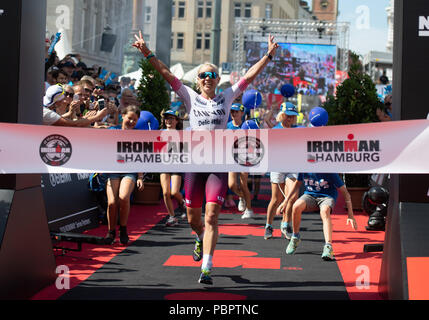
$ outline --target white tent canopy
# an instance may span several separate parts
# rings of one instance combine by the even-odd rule
[[[122,77],[127,77],[132,79],[136,79],[136,83],[135,87],[137,88],[140,84],[140,83],[142,76],[142,71],[140,68],[139,70],[120,76],[119,79],[124,78]],[[180,80],[182,79],[184,75],[184,71],[182,66],[179,62],[178,64],[174,65],[170,68],[170,71]]]

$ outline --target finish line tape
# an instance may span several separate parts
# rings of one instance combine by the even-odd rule
[[[126,172],[305,172],[421,174],[429,174],[429,120],[410,120],[367,124],[274,130],[266,129],[256,130],[170,131],[111,130],[46,126],[0,123],[0,172],[6,174],[59,173]]]

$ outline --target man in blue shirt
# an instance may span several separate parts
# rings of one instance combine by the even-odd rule
[[[344,183],[338,174],[328,173],[300,173],[291,190],[284,201],[279,207],[280,212],[284,211],[289,197],[297,191],[304,182],[305,192],[294,204],[292,210],[293,230],[293,234],[286,251],[287,254],[294,254],[300,241],[300,233],[299,235],[302,211],[315,211],[320,210],[321,220],[322,218],[325,243],[322,255],[322,259],[328,261],[334,260],[332,245],[332,227],[331,214],[336,202],[338,194],[337,188],[342,194],[346,203],[348,212],[347,225],[350,224],[357,231],[357,224],[353,214],[353,210],[350,195]]]

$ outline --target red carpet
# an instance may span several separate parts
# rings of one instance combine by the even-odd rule
[[[70,289],[74,288],[89,277],[100,268],[125,249],[127,246],[122,245],[117,241],[113,246],[103,246],[88,244],[82,244],[82,252],[70,252],[63,256],[59,250],[55,250],[56,260],[57,266],[64,265],[68,267],[70,271]],[[157,206],[150,206],[132,205],[130,213],[128,227],[128,232],[130,240],[129,245],[153,227],[166,216],[164,203]],[[55,283],[33,296],[32,300],[56,300],[68,290],[57,290]],[[103,237],[107,234],[107,226],[100,226],[99,228],[87,231],[85,234]],[[70,246],[70,244],[64,244],[64,246]]]
[[[365,214],[354,213],[358,224],[358,231],[354,231],[351,227],[346,225],[346,219],[347,215],[344,209],[344,201],[340,195],[333,216],[333,243],[335,255],[340,272],[350,299],[355,300],[366,300],[381,299],[378,293],[378,285],[382,253],[363,253],[363,244],[376,243],[382,243],[384,239],[384,232],[370,232],[365,229],[369,217]],[[117,243],[112,246],[104,246],[84,244],[81,252],[69,252],[63,257],[60,251],[56,251],[56,259],[57,265],[66,265],[70,270],[70,289],[74,288],[83,282],[127,248]],[[131,244],[144,234],[156,226],[158,222],[166,216],[164,204],[162,202],[157,206],[132,206],[129,221],[128,227]],[[235,223],[221,225],[221,232],[226,236],[262,237],[264,232],[264,219],[257,224],[244,225]],[[31,299],[35,300],[57,300],[69,290],[57,290],[55,283],[41,291]],[[229,251],[219,250],[218,255],[225,255],[228,259],[224,260],[231,264],[242,264],[243,259],[249,260],[249,268],[253,268],[254,261],[253,256],[246,251],[246,256],[228,257]],[[178,292],[164,298],[179,300],[193,298],[189,293]],[[243,295],[224,292],[218,299],[234,300],[243,299]],[[97,236],[105,236],[107,229],[106,225],[85,233]],[[261,218],[265,218],[266,208],[258,206],[253,209]],[[223,210],[222,213],[241,214],[235,209]],[[260,200],[269,200],[269,196],[261,193]],[[280,230],[275,229],[275,237],[281,238]],[[268,261],[258,258],[262,263],[273,263]],[[173,260],[168,260],[166,264],[175,264]],[[171,259],[183,259],[179,255]],[[237,262],[233,258],[242,260]]]
[[[368,217],[366,213],[354,212],[356,220],[358,224],[358,230],[354,231],[350,225],[346,225],[347,217],[347,213],[344,207],[344,200],[340,195],[332,216],[333,230],[333,243],[334,253],[350,299],[355,300],[378,300],[383,298],[378,293],[378,287],[382,258],[382,252],[368,253],[363,252],[363,248],[365,244],[380,243],[384,242],[385,233],[380,231],[367,231],[365,227],[368,221]]]

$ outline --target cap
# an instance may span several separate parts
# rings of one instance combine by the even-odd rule
[[[164,116],[167,115],[171,115],[176,117],[179,118],[179,112],[177,111],[169,110],[163,113],[165,114],[163,114]]]
[[[245,107],[241,104],[238,103],[234,103],[231,108],[231,110],[238,111],[245,111]]]
[[[281,105],[280,113],[281,112],[282,112],[289,116],[298,116],[299,114],[296,106],[293,104],[289,102],[286,102]]]
[[[62,86],[58,85],[53,85],[48,88],[43,99],[43,104],[45,107],[49,107],[53,105],[56,102],[63,100],[65,96],[64,95],[64,90]]]

